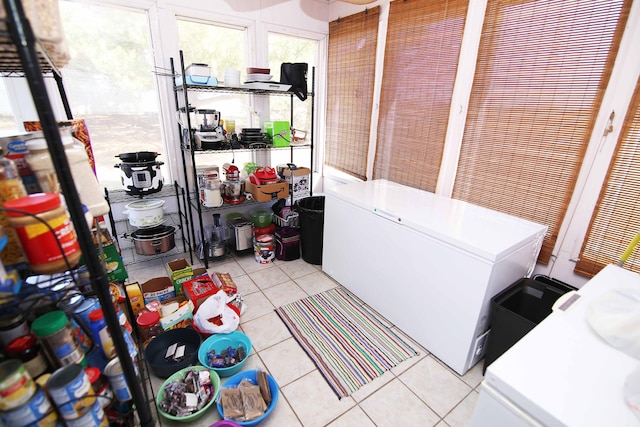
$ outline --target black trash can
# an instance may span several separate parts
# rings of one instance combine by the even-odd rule
[[[322,263],[323,237],[325,196],[312,196],[301,199],[297,203],[297,209],[299,213],[300,243],[303,260],[309,263],[318,265]]]
[[[483,375],[488,366],[524,336],[552,312],[552,306],[560,296],[576,288],[560,281],[543,276],[537,276],[533,279],[527,278],[520,279],[492,298],[490,316],[491,330],[488,338],[487,349],[484,362]]]

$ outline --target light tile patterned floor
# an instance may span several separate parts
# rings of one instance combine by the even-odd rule
[[[265,427],[316,426],[346,427],[359,426],[468,426],[478,395],[478,388],[482,378],[482,363],[478,364],[463,376],[459,376],[427,351],[411,341],[420,354],[402,363],[346,398],[339,400],[273,310],[281,305],[340,285],[322,272],[321,267],[309,264],[302,259],[287,262],[279,261],[263,265],[256,262],[252,254],[237,255],[209,265],[208,272],[225,272],[231,274],[247,306],[247,311],[241,318],[240,329],[252,337],[253,350],[245,369],[263,368],[273,375],[280,387],[281,397],[275,410],[261,425]],[[126,255],[132,251],[122,251],[131,281],[143,282],[151,278],[166,275],[165,263],[178,258],[190,258],[176,250],[166,254],[147,257]],[[204,417],[188,425],[194,427],[208,427],[220,419],[214,405]],[[162,426],[185,426],[162,419]],[[163,381],[152,377],[152,383],[156,389]],[[199,260],[194,257],[194,266],[202,266]]]

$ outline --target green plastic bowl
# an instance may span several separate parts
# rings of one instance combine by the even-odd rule
[[[251,220],[256,227],[266,227],[272,222],[273,212],[269,210],[264,210],[260,209],[262,210],[257,210],[251,213]]]
[[[203,366],[192,366],[180,370],[167,378],[160,388],[156,397],[156,406],[161,416],[170,420],[181,422],[188,422],[199,418],[206,413],[209,408],[217,401],[221,386],[220,378],[216,372]],[[191,369],[198,371],[205,370],[209,372],[213,388],[213,395],[208,403],[200,410],[192,414],[182,417],[176,416],[163,412],[160,408],[160,402],[164,400],[165,388],[170,382],[184,378]]]

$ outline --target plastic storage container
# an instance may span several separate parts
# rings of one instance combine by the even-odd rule
[[[300,199],[297,205],[299,213],[300,233],[300,242],[303,260],[309,263],[318,265],[322,263],[323,239],[324,215],[325,196],[313,196]]]
[[[3,205],[5,202],[26,196],[27,194],[15,162],[10,159],[4,157],[0,148],[0,205]],[[3,228],[8,240],[6,246],[0,253],[0,258],[3,265],[7,266],[14,265],[26,262],[26,258],[19,240],[14,230],[8,226],[7,212],[0,210],[0,224]]]
[[[101,188],[90,165],[89,160],[83,145],[79,143],[75,143],[69,128],[62,128],[60,132],[65,151],[74,182],[82,203],[87,206],[93,218],[109,213],[109,206],[105,199]],[[46,139],[39,134],[34,134],[38,136],[25,142],[29,151],[26,160],[33,171],[43,192],[60,192],[60,186],[52,160],[50,156]]]
[[[538,280],[527,278],[520,279],[498,294],[492,299],[490,316],[491,322],[491,331],[489,335],[485,357],[483,373],[489,365],[504,353],[552,312],[552,306],[561,295],[577,289],[560,281],[549,279],[540,275]]]

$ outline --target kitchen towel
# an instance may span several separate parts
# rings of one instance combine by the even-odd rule
[[[418,354],[415,350],[378,318],[375,313],[343,287],[334,289],[311,296],[283,306],[275,310],[300,345],[307,353],[339,398],[346,397],[361,387],[410,357]]]

